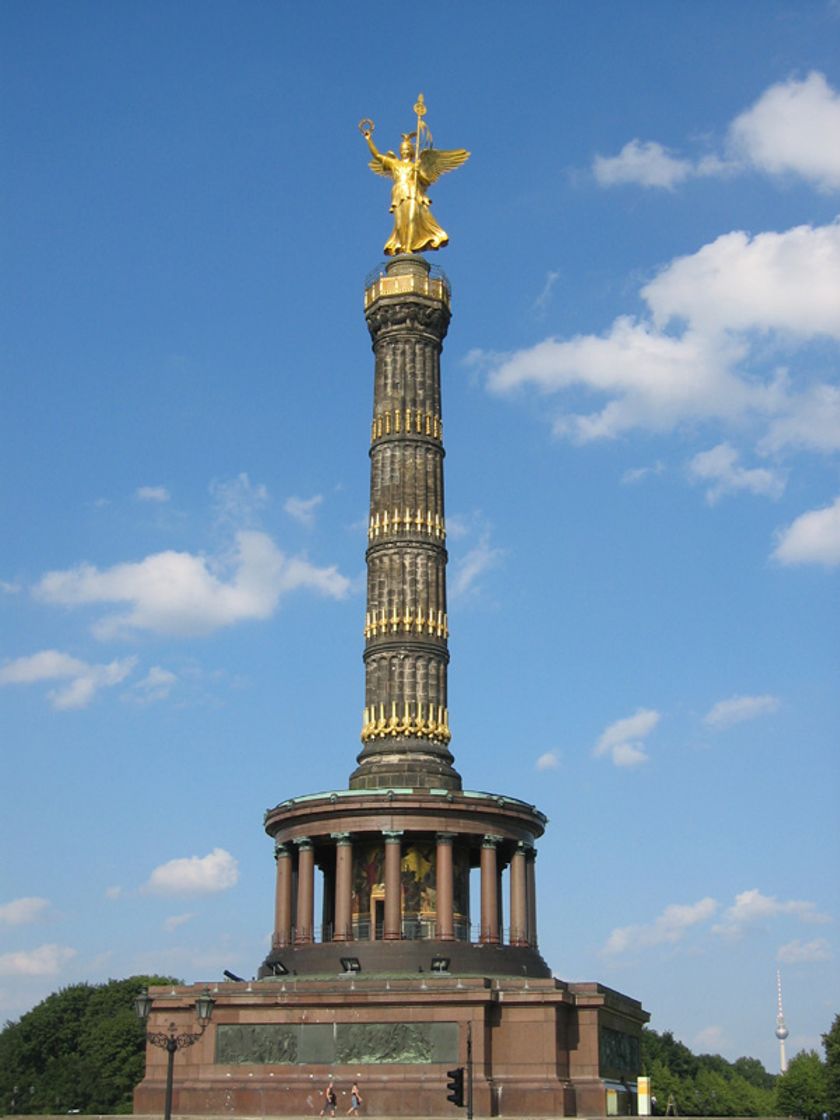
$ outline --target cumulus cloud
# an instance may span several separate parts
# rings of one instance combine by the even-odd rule
[[[209,894],[227,890],[235,886],[239,879],[238,861],[224,849],[217,848],[204,857],[195,856],[174,859],[154,869],[143,889],[147,893],[166,895],[193,894]]]
[[[840,564],[840,496],[831,505],[804,513],[777,534],[777,543],[772,556],[783,565],[817,564],[826,567],[833,567]]]
[[[323,501],[323,495],[316,495],[307,499],[303,499],[292,496],[288,498],[284,504],[284,511],[300,523],[308,527],[312,526],[315,521],[315,512]]]
[[[553,434],[580,443],[617,438],[633,431],[667,433],[700,424],[721,425],[752,436],[761,454],[778,454],[789,448],[824,452],[840,449],[840,389],[819,379],[802,358],[797,369],[790,362],[817,340],[840,342],[840,220],[821,227],[804,226],[752,236],[740,231],[725,234],[693,254],[670,261],[640,292],[648,313],[640,317],[619,316],[604,333],[545,339],[530,347],[507,354],[471,352],[470,363],[484,365],[488,390],[501,395],[527,390],[556,399]],[[693,461],[692,470],[698,480],[707,480],[712,498],[733,490],[777,496],[785,482],[781,471],[767,467],[744,467],[725,441]],[[582,393],[593,400],[593,410],[579,409]],[[789,365],[770,364],[781,354]]]
[[[683,939],[690,928],[711,919],[718,908],[718,903],[710,896],[690,904],[671,904],[650,924],[637,924],[616,928],[610,935],[602,951],[606,955],[618,955],[667,944],[673,944]]]
[[[739,452],[726,441],[708,450],[695,455],[688,464],[689,477],[696,482],[707,484],[706,501],[712,506],[723,496],[741,491],[776,498],[781,497],[786,481],[779,471],[766,468],[746,468],[739,465]]]
[[[608,186],[632,183],[648,187],[659,187],[671,189],[694,174],[694,166],[690,160],[673,156],[665,147],[655,141],[645,142],[634,139],[627,143],[618,155],[612,157],[596,156],[593,165],[593,171],[597,182],[603,186]]]
[[[545,771],[557,769],[560,762],[559,757],[556,752],[550,751],[540,755],[536,761],[535,766],[538,771]]]
[[[802,337],[826,337],[840,340],[840,316],[837,312],[840,289],[840,221],[821,227],[803,225],[781,232],[764,232],[752,236],[740,230],[724,234],[695,253],[677,258],[640,291],[650,310],[655,327],[662,329],[674,320],[685,321],[694,329],[711,336],[722,332],[771,331]]]
[[[13,976],[54,976],[59,974],[67,963],[77,955],[76,949],[55,944],[45,944],[34,949],[9,952],[0,954],[0,975]]]
[[[713,932],[730,937],[740,937],[748,928],[780,916],[793,916],[804,922],[815,923],[828,922],[828,918],[817,911],[815,903],[802,900],[780,900],[773,896],[765,896],[757,889],[751,889],[736,895],[734,904],[725,911],[721,922],[713,927]]]
[[[170,494],[168,490],[165,486],[140,486],[135,492],[135,496],[137,500],[145,502],[164,503],[170,501]]]
[[[47,695],[53,707],[60,710],[81,709],[90,704],[99,689],[113,686],[123,681],[134,669],[137,659],[133,657],[113,661],[107,664],[91,664],[56,650],[44,650],[32,655],[9,661],[0,668],[0,686],[18,684],[33,684],[60,680],[66,683],[49,691]]]
[[[43,601],[67,606],[127,604],[128,610],[104,615],[92,626],[97,638],[108,639],[139,630],[179,636],[199,636],[245,621],[266,619],[274,613],[281,596],[303,588],[337,599],[347,596],[351,583],[333,566],[320,568],[301,558],[284,556],[267,534],[253,530],[238,531],[232,555],[216,558],[171,551],[154,554],[139,562],[118,564],[103,571],[87,563],[69,570],[48,572],[35,588],[35,595]]]
[[[703,723],[716,730],[721,730],[742,722],[748,721],[776,711],[780,703],[778,697],[768,694],[752,696],[737,696],[715,703],[703,718]]]
[[[814,70],[803,79],[792,78],[774,85],[763,92],[752,106],[736,116],[728,127],[721,154],[708,154],[695,158],[673,153],[657,141],[643,141],[637,138],[628,141],[617,156],[596,156],[591,167],[596,181],[604,187],[632,184],[644,187],[671,190],[690,179],[713,176],[726,176],[751,171],[772,175],[797,175],[826,193],[840,189],[840,149],[828,139],[840,135],[840,97],[822,74]]]
[[[651,709],[640,709],[633,715],[616,721],[607,727],[601,735],[593,750],[593,755],[597,757],[610,756],[615,766],[625,768],[634,767],[649,761],[643,740],[654,730],[661,718],[660,713]]]
[[[753,168],[772,174],[791,174],[800,176],[827,192],[840,189],[840,146],[830,138],[840,137],[840,95],[830,87],[823,74],[813,71],[803,80],[792,79],[772,86],[761,95],[754,105],[736,118],[730,128],[731,145],[740,157]]]
[[[796,939],[780,947],[777,953],[777,960],[782,964],[818,963],[831,960],[833,956],[827,939],[817,938],[807,942]]]
[[[0,905],[0,925],[16,925],[29,924],[37,921],[44,916],[50,905],[48,900],[40,897],[25,897]]]

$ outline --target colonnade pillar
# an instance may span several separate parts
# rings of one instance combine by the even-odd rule
[[[314,849],[309,838],[304,837],[294,840],[298,847],[298,881],[295,944],[311,943],[314,939]]]
[[[511,857],[509,886],[510,890],[510,944],[520,946],[529,944],[526,856],[525,847],[520,841],[515,848]]]
[[[352,840],[350,832],[331,833],[336,846],[335,895],[333,941],[347,941],[352,939]]]
[[[499,944],[499,904],[497,847],[501,840],[499,836],[487,835],[483,838],[480,860],[481,906],[480,940],[481,944]]]
[[[436,909],[437,913],[436,934],[438,939],[448,941],[455,940],[454,925],[454,883],[453,860],[453,833],[438,833],[436,837]]]
[[[535,863],[537,852],[532,845],[526,849],[526,886],[527,908],[527,944],[535,949],[538,944],[536,898]]]
[[[292,882],[293,872],[292,853],[286,844],[276,844],[275,848],[276,874],[275,917],[273,943],[275,947],[284,947],[289,944],[292,921]]]
[[[385,887],[383,940],[399,940],[402,934],[401,911],[401,845],[402,831],[386,830],[383,833],[385,846],[384,873]]]

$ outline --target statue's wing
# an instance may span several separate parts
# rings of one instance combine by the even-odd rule
[[[460,166],[469,158],[470,152],[463,149],[441,150],[430,148],[420,152],[420,169],[427,181],[434,182],[443,174]]]
[[[393,153],[378,153],[373,157],[369,163],[370,170],[379,175],[390,179],[392,176],[388,168],[386,160],[389,155],[393,160]]]

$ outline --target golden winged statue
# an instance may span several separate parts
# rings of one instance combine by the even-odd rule
[[[464,149],[438,150],[433,147],[432,136],[423,118],[427,110],[421,93],[414,107],[417,118],[416,131],[402,134],[399,157],[392,151],[381,153],[372,141],[373,122],[366,118],[358,125],[373,155],[368,167],[375,173],[393,181],[390,211],[394,216],[394,229],[384,248],[386,254],[393,255],[439,249],[448,243],[448,236],[432,216],[427,188],[443,174],[456,168],[467,160],[470,153]]]

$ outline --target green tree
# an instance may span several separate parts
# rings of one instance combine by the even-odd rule
[[[133,1089],[144,1073],[145,1027],[135,1016],[132,1002],[143,986],[179,982],[170,977],[138,976],[101,985],[76,984],[54,993],[15,1023],[8,1023],[0,1034],[0,1114],[62,1113],[75,1108],[84,1113],[131,1112]]]
[[[828,1111],[836,1116],[840,1116],[840,1014],[835,1016],[831,1027],[822,1037],[825,1053],[826,1106]]]
[[[778,1078],[777,1085],[777,1101],[780,1111],[786,1115],[800,1117],[804,1120],[817,1120],[827,1108],[827,1092],[825,1067],[816,1050],[800,1051],[790,1062],[787,1071]]]
[[[776,1114],[775,1079],[757,1059],[741,1058],[733,1064],[717,1054],[695,1055],[669,1032],[661,1034],[646,1028],[642,1040],[643,1070],[651,1076],[652,1093],[656,1098],[658,1113],[664,1113],[671,1097],[679,1116],[771,1116]]]

